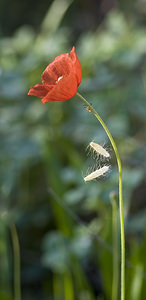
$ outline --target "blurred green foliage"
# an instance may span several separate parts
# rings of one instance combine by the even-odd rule
[[[13,296],[13,264],[12,245],[9,226],[12,222],[16,224],[20,241],[21,257],[21,269],[22,294],[24,300],[42,299],[57,300],[80,300],[111,299],[112,273],[112,214],[109,196],[110,192],[118,190],[118,182],[116,161],[107,137],[96,120],[75,97],[71,100],[59,103],[49,103],[42,105],[39,99],[27,96],[29,87],[41,81],[41,74],[46,66],[58,55],[71,50],[72,34],[70,28],[61,25],[61,21],[71,2],[63,1],[64,5],[60,11],[59,18],[55,17],[59,1],[55,0],[50,8],[41,26],[38,34],[29,26],[20,27],[12,37],[3,37],[0,41],[0,83],[1,113],[0,162],[1,166],[0,177],[1,188],[0,215],[0,271],[2,275],[0,279],[0,300],[10,300]],[[123,14],[118,11],[113,11],[107,17],[104,22],[97,30],[83,33],[76,42],[76,50],[82,66],[83,78],[79,90],[93,105],[105,121],[116,140],[123,164],[124,196],[124,206],[126,230],[126,257],[128,261],[126,268],[126,300],[133,300],[144,299],[146,292],[146,258],[145,205],[146,201],[145,168],[146,146],[145,142],[146,118],[146,28],[126,19]],[[93,140],[106,145],[111,155],[111,170],[107,176],[98,181],[85,184],[82,178],[88,168],[96,163],[92,155],[86,156],[86,146]],[[98,159],[96,164],[98,166],[104,162]]]

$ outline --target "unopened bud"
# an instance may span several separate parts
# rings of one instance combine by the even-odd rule
[[[110,158],[110,154],[106,151],[108,150],[106,150],[100,145],[96,143],[92,142],[90,144],[91,149],[92,147],[93,149],[94,150],[99,154],[103,156],[108,158],[109,156]]]
[[[95,171],[89,174],[88,176],[84,177],[84,181],[89,181],[99,177],[103,175],[109,170],[109,166],[103,166],[102,168],[98,169]]]

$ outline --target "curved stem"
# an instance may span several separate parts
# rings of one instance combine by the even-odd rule
[[[106,125],[101,118],[94,108],[88,102],[84,97],[77,92],[76,95],[86,106],[95,116],[98,120],[104,129],[109,138],[110,141],[114,150],[117,161],[119,174],[119,202],[120,216],[120,220],[121,238],[121,300],[125,300],[125,241],[124,224],[123,207],[122,188],[122,167],[120,157],[118,152],[117,147],[113,138]]]
[[[18,236],[15,224],[11,223],[13,224],[10,224],[10,229],[12,241],[13,248],[14,264],[14,299],[17,300],[21,300],[21,288],[20,271],[20,249]]]
[[[117,225],[118,217],[118,210],[116,198],[117,198],[115,193],[113,192],[110,193],[110,198],[112,206],[112,228],[113,246],[113,274],[112,291],[112,300],[117,300],[118,298],[118,289],[119,273],[118,268],[119,270],[118,262],[119,264],[118,251],[118,223]]]

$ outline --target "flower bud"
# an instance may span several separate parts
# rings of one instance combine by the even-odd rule
[[[109,170],[109,166],[103,166],[102,168],[98,169],[95,171],[89,174],[88,176],[84,177],[84,181],[89,181],[99,177],[103,175]]]
[[[107,158],[111,156],[110,155],[107,151],[108,150],[106,150],[100,145],[96,143],[92,142],[91,141],[90,146],[94,151],[95,149],[95,152]]]

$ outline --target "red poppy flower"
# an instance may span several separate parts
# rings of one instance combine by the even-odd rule
[[[62,101],[67,100],[71,98],[76,94],[77,90],[82,78],[81,66],[75,51],[75,47],[73,47],[70,53],[64,53],[56,57],[54,61],[48,65],[42,75],[42,84],[36,84],[35,86],[31,87],[28,93],[28,95],[38,96],[36,97],[42,98],[42,103],[44,104],[49,101]]]

